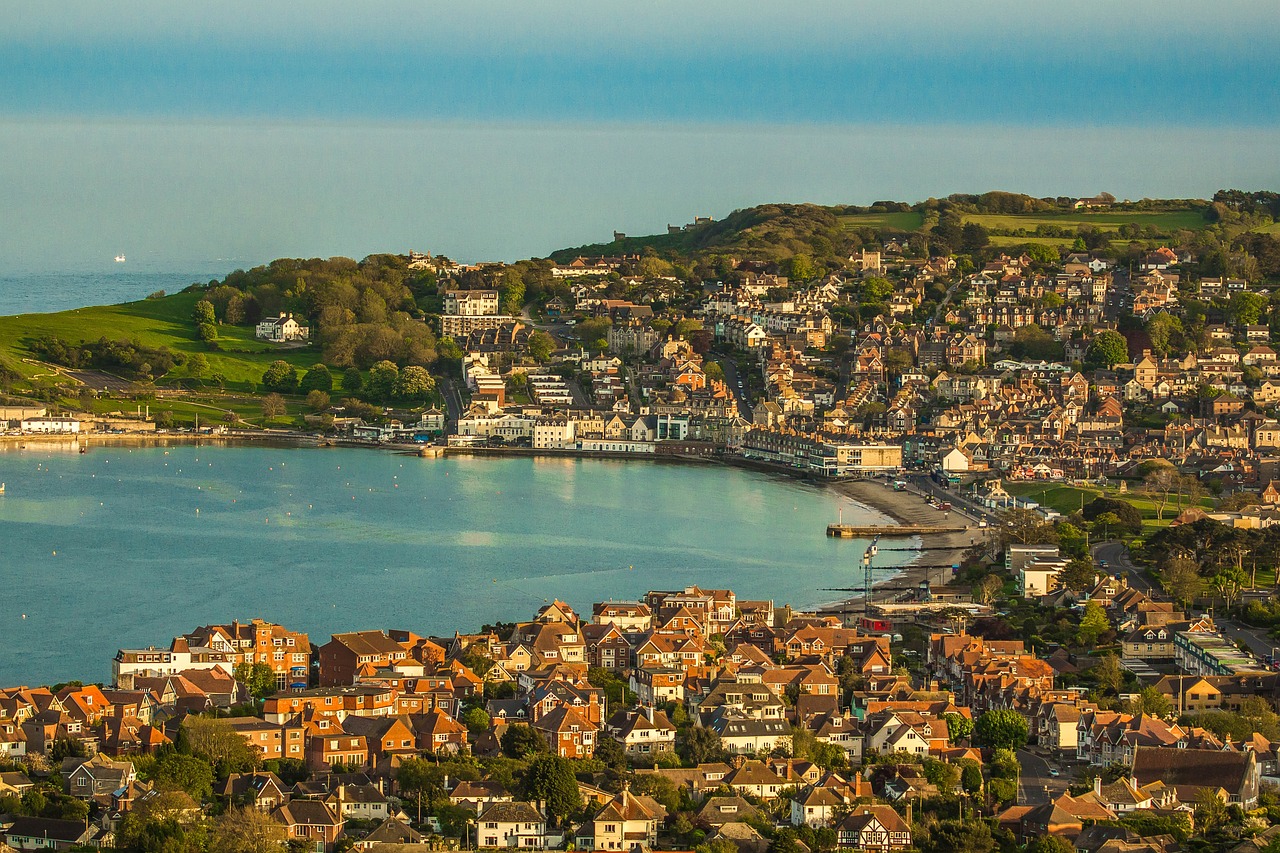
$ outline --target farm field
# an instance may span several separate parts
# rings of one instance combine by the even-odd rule
[[[1207,222],[1198,211],[1188,210],[1173,211],[1120,211],[1090,212],[1070,211],[1024,214],[964,214],[964,222],[975,222],[993,230],[1032,230],[1041,225],[1072,228],[1084,225],[1094,226],[1103,231],[1115,231],[1122,225],[1133,223],[1146,227],[1152,226],[1168,230],[1200,230],[1207,226]]]
[[[837,217],[843,228],[850,229],[858,227],[891,228],[909,232],[919,230],[924,222],[924,215],[909,210],[908,212],[856,214]]]

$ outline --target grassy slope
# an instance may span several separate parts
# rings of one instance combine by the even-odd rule
[[[1156,528],[1167,526],[1177,514],[1176,497],[1165,509],[1163,522],[1157,520],[1156,503],[1144,496],[1130,492],[1122,493],[1114,489],[1101,489],[1094,487],[1078,487],[1038,482],[1005,482],[1005,490],[1016,496],[1024,497],[1068,515],[1081,509],[1082,503],[1087,504],[1095,498],[1102,496],[1127,501],[1142,513],[1145,527]],[[1204,497],[1197,504],[1203,508],[1213,509],[1213,500]]]
[[[302,369],[318,361],[316,352],[285,350],[254,339],[252,328],[219,326],[221,351],[212,351],[197,338],[190,319],[198,294],[182,293],[160,299],[78,309],[50,314],[30,314],[0,317],[0,356],[28,377],[46,371],[39,366],[22,363],[22,359],[31,357],[28,345],[38,336],[48,333],[72,342],[95,340],[105,336],[110,339],[135,340],[143,345],[168,348],[188,354],[205,353],[211,372],[226,376],[228,388],[246,390],[259,381],[266,366],[276,359],[284,359]],[[186,375],[184,367],[177,367],[173,373],[158,380],[158,385],[170,384]]]
[[[898,212],[894,213],[873,213],[846,215],[838,217],[841,226],[847,229],[858,227],[889,228],[905,231],[916,231],[922,227],[924,220],[923,214],[916,212]]]
[[[1042,224],[1058,227],[1077,227],[1081,225],[1092,225],[1103,231],[1114,231],[1121,225],[1133,223],[1143,226],[1154,226],[1161,229],[1201,230],[1208,224],[1199,211],[1189,210],[1169,211],[1113,211],[1097,212],[1069,211],[1011,215],[991,214],[964,214],[964,222],[976,222],[989,229],[1008,230],[1024,229],[1031,230]]]

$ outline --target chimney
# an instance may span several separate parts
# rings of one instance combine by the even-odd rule
[[[1101,791],[1102,785],[1101,774],[1100,774],[1094,777],[1093,791],[1096,795],[1101,796]]]

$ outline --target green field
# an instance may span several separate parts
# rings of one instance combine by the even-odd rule
[[[976,222],[991,230],[1032,230],[1041,225],[1070,228],[1086,225],[1093,226],[1102,231],[1115,231],[1119,226],[1132,223],[1145,227],[1154,227],[1164,230],[1200,230],[1209,225],[1200,212],[1192,210],[1171,211],[1069,211],[1026,214],[963,214],[964,222]]]
[[[921,213],[910,211],[906,212],[853,214],[838,217],[840,224],[846,229],[864,227],[894,229],[909,232],[918,230],[923,226],[924,218]]]
[[[33,357],[28,347],[35,338],[47,334],[75,343],[103,338],[136,341],[144,346],[164,347],[187,354],[204,353],[208,361],[211,374],[222,374],[228,389],[247,391],[259,382],[266,367],[275,359],[285,359],[302,370],[319,360],[317,352],[304,350],[283,350],[253,338],[253,329],[245,327],[219,326],[219,352],[197,338],[191,318],[194,305],[200,296],[195,293],[182,293],[158,299],[79,309],[49,314],[29,314],[0,317],[0,359],[27,377],[48,373],[47,367],[22,361]],[[187,375],[180,365],[169,376],[156,378],[159,386],[174,384]]]
[[[1057,237],[1046,237],[1028,236],[1024,237],[1014,236],[993,235],[989,237],[991,245],[999,247],[1032,244],[1051,246],[1056,248],[1069,247],[1074,244],[1075,238]]]
[[[1100,496],[1127,501],[1142,513],[1145,528],[1166,527],[1178,513],[1176,496],[1165,509],[1163,522],[1157,520],[1157,504],[1144,495],[1127,492],[1122,493],[1115,489],[1102,489],[1095,487],[1062,485],[1039,482],[1004,482],[1004,488],[1011,494],[1029,499],[1067,515],[1080,511],[1083,505]],[[1202,498],[1195,504],[1205,509],[1211,509],[1215,506],[1211,498]]]

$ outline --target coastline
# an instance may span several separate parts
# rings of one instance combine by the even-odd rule
[[[972,541],[980,538],[980,531],[973,519],[954,509],[946,520],[951,523],[964,520],[966,532],[934,534],[924,541],[919,537],[912,537],[918,548],[929,547],[930,551],[917,550],[911,562],[890,577],[874,583],[873,592],[886,585],[918,587],[926,579],[935,584],[950,582],[950,573],[945,569],[932,569],[925,566],[940,564],[960,564]],[[923,494],[911,487],[903,491],[894,491],[885,480],[846,480],[833,483],[828,486],[839,495],[886,515],[898,524],[918,524],[937,525],[943,521],[941,512],[924,502]],[[841,614],[861,604],[863,596],[858,594],[820,606],[819,612]]]
[[[943,521],[938,511],[924,502],[922,493],[910,486],[905,491],[894,491],[884,479],[826,481],[787,468],[730,456],[709,457],[673,454],[610,453],[564,449],[441,447],[442,455],[484,457],[535,456],[707,466],[720,465],[745,469],[775,477],[808,482],[885,516],[895,524],[935,525]],[[130,447],[196,445],[269,445],[291,447],[372,449],[417,456],[425,445],[406,443],[383,443],[321,436],[293,431],[240,431],[217,435],[182,433],[142,433],[20,434],[0,435],[0,450],[58,450],[72,452],[100,447]],[[930,565],[959,563],[978,534],[974,520],[955,510],[950,521],[965,520],[966,532],[937,534],[925,541],[912,536],[917,548],[930,547],[928,563],[921,565],[926,552],[918,550],[911,561],[890,576],[874,583],[875,590],[887,585],[916,587],[927,578],[937,584],[949,581],[945,570],[925,568]],[[841,613],[861,603],[863,595],[857,594],[818,606],[819,612]]]

